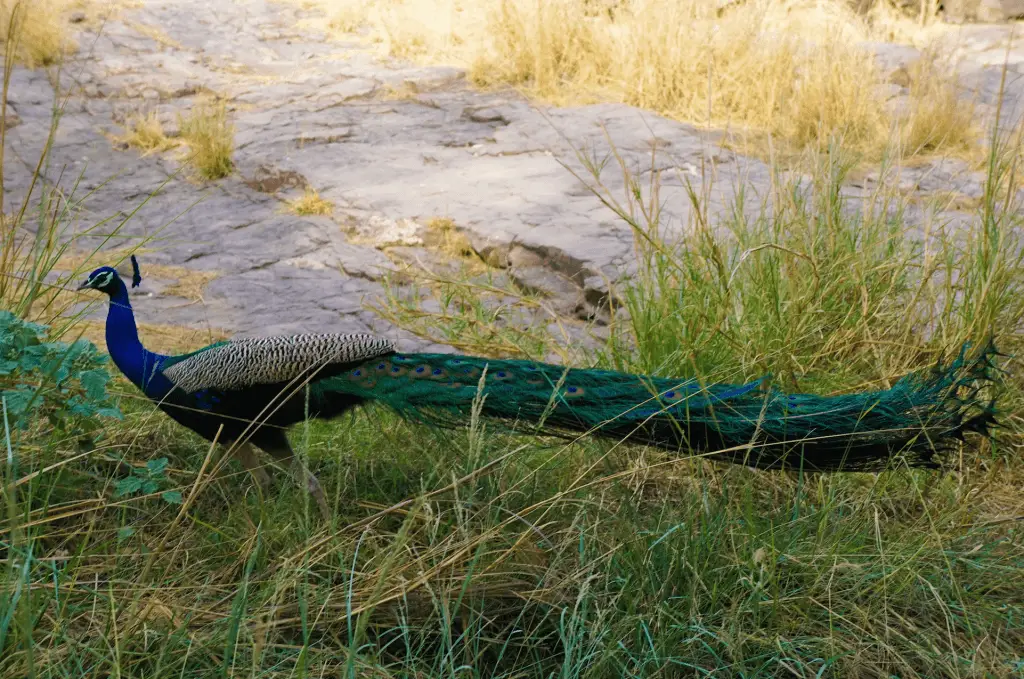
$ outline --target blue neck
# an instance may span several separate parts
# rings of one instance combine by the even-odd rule
[[[105,332],[105,337],[108,351],[115,364],[128,379],[150,397],[159,397],[163,394],[149,394],[156,385],[151,380],[155,366],[164,357],[153,353],[145,349],[140,341],[126,286],[118,279],[116,292],[110,296]]]

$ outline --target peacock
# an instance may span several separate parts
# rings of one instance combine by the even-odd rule
[[[693,453],[761,469],[784,469],[820,472],[881,470],[898,457],[911,467],[938,467],[934,456],[970,431],[988,435],[994,423],[995,401],[981,396],[991,378],[996,350],[991,342],[970,357],[966,347],[947,365],[902,377],[889,389],[841,395],[786,394],[769,387],[765,378],[744,384],[702,384],[696,379],[655,377],[598,369],[567,368],[542,362],[432,353],[399,353],[390,340],[375,335],[330,333],[238,338],[218,342],[183,355],[167,356],[148,351],[141,343],[125,283],[113,267],[99,267],[77,288],[101,291],[110,297],[104,335],[108,351],[119,370],[167,415],[208,440],[230,444],[237,458],[261,485],[269,482],[253,445],[296,472],[326,517],[328,508],[319,482],[296,458],[285,434],[288,427],[307,418],[335,418],[362,404],[381,403],[409,421],[451,429],[467,422],[475,408],[482,417],[540,434],[567,438],[585,434]],[[132,288],[142,282],[137,260],[132,255]]]

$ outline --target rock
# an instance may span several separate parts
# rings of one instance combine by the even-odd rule
[[[976,11],[977,19],[982,22],[991,23],[998,23],[1012,20],[1024,17],[1024,0],[980,0]]]
[[[985,23],[1000,23],[1024,17],[1024,0],[945,0],[943,5],[944,9],[943,15],[946,20],[957,23],[977,21]]]
[[[289,170],[285,170],[271,165],[261,164],[254,169],[248,178],[244,180],[247,185],[254,190],[264,193],[273,194],[284,188],[305,188],[308,184],[306,180],[300,173]]]
[[[422,227],[413,220],[403,218],[395,220],[381,215],[373,215],[367,220],[356,225],[353,230],[359,242],[367,244],[379,249],[391,246],[402,246],[423,245],[423,240],[420,234]]]
[[[905,87],[907,83],[902,81],[906,76],[907,68],[917,61],[922,56],[920,50],[909,46],[873,41],[859,42],[857,46],[873,54],[875,65],[879,69],[883,82],[891,82]]]
[[[141,321],[219,327],[242,333],[324,330],[384,332],[413,348],[427,344],[382,323],[364,304],[383,294],[380,279],[398,258],[445,257],[441,249],[424,247],[424,224],[439,216],[451,219],[485,262],[517,282],[547,295],[551,305],[567,316],[599,318],[618,282],[637,269],[633,231],[586,187],[599,181],[621,202],[628,188],[614,161],[591,175],[575,151],[600,159],[609,153],[606,132],[643,187],[654,171],[661,174],[662,233],[669,238],[683,234],[694,218],[684,177],[707,199],[707,215],[713,224],[730,211],[740,182],[749,203],[738,208],[750,212],[773,194],[773,173],[764,162],[716,148],[724,136],[620,104],[542,109],[514,93],[482,93],[467,86],[463,69],[402,66],[382,61],[358,46],[327,41],[297,25],[294,10],[273,2],[218,3],[215,18],[206,0],[179,0],[127,8],[112,19],[74,75],[61,74],[67,92],[79,84],[88,100],[67,106],[47,170],[51,178],[81,174],[80,190],[93,191],[84,214],[124,221],[118,244],[156,240],[155,252],[142,259],[217,274],[197,304],[172,303],[156,284],[137,309]],[[118,150],[104,135],[120,106],[156,111],[171,135],[178,115],[211,91],[230,101],[238,174],[203,186],[175,173],[181,162],[174,153],[141,156],[135,149]],[[46,139],[55,89],[46,72],[14,67],[9,95],[20,123],[8,139],[12,157],[34,158]],[[999,99],[1000,73],[992,66],[1006,37],[1005,27],[965,27],[966,85],[990,105]],[[952,165],[930,162],[891,181],[908,192],[940,193],[950,188],[970,198],[981,190],[977,172]],[[903,101],[907,67],[921,56],[917,49],[867,42],[888,82],[876,92],[894,108]],[[284,212],[276,194],[309,186],[336,205],[333,217],[301,217]],[[16,202],[31,183],[28,170],[18,162],[5,165],[5,189]],[[159,28],[166,40],[141,36],[123,20]],[[382,97],[387,86],[430,96]],[[519,322],[538,321],[525,309],[517,309]],[[716,178],[710,188],[699,185],[706,172]],[[1023,87],[1011,78],[1008,86],[1016,97]],[[103,243],[86,235],[82,245]]]
[[[509,122],[504,116],[500,110],[489,107],[467,107],[464,111],[463,115],[469,120],[480,123],[499,123],[503,125],[509,124]]]

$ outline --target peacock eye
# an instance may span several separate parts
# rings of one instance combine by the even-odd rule
[[[576,393],[578,390],[578,388],[574,386],[571,386],[567,388],[568,393]]]

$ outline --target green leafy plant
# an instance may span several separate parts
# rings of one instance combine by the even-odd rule
[[[122,418],[121,413],[107,389],[111,377],[106,367],[107,357],[99,353],[93,344],[82,338],[71,343],[46,341],[48,327],[23,320],[8,311],[0,311],[0,387],[4,410],[11,425],[21,430],[46,421],[54,428],[67,433],[80,435],[96,433],[100,426],[99,417]]]
[[[169,482],[165,473],[169,463],[167,457],[160,457],[147,462],[145,466],[140,468],[133,468],[131,475],[120,480],[116,486],[115,497],[125,497],[138,494],[147,495],[155,493]],[[182,504],[182,492],[175,490],[167,490],[161,493],[161,498],[169,504]]]

